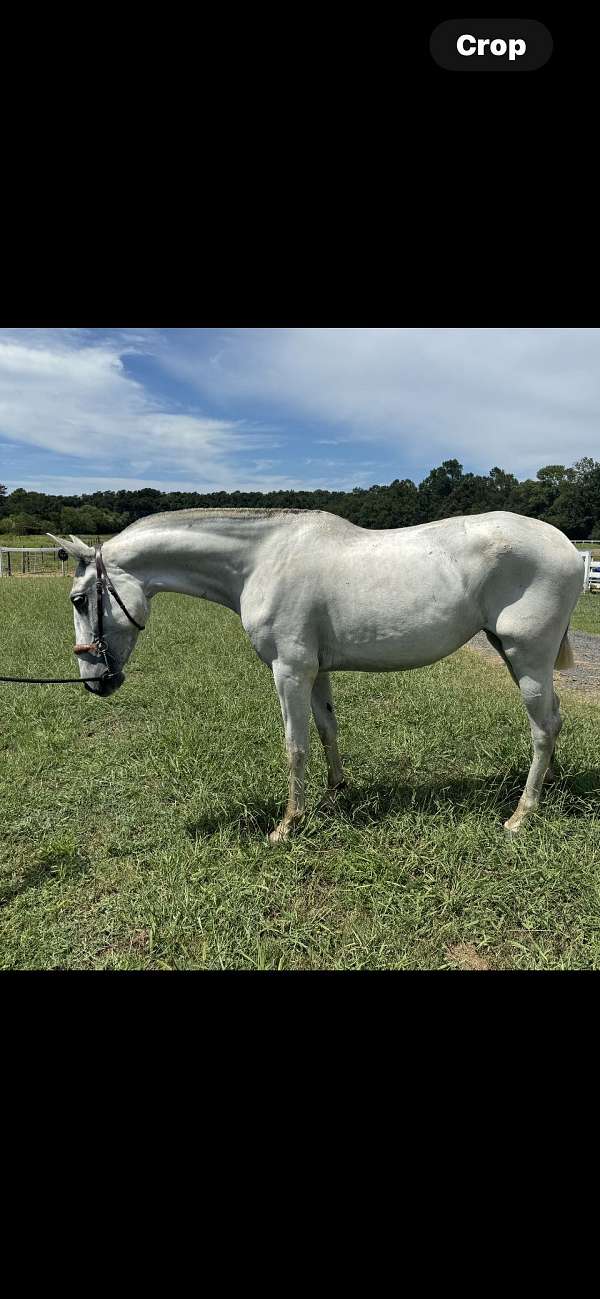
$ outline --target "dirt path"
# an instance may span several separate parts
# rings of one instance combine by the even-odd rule
[[[573,688],[589,694],[600,694],[600,636],[578,631],[570,630],[569,635],[575,659],[574,667],[555,674],[556,686],[560,693],[561,688]],[[467,647],[482,653],[492,661],[496,662],[500,668],[504,668],[501,658],[489,643],[484,632],[480,632],[467,643]]]

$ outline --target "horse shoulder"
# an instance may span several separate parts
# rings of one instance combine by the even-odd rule
[[[258,655],[265,662],[271,663],[276,657],[290,662],[314,657],[317,634],[317,621],[314,587],[300,571],[296,574],[288,569],[283,573],[264,565],[254,572],[245,583],[240,600],[240,615],[243,627]]]

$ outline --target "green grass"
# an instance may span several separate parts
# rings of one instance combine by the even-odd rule
[[[314,728],[308,776],[309,815],[302,833],[286,847],[270,848],[265,839],[281,811],[287,792],[280,711],[270,674],[257,658],[233,613],[188,597],[165,595],[155,598],[149,628],[140,638],[125,687],[104,702],[75,687],[0,686],[0,969],[447,969],[482,960],[492,969],[600,969],[600,877],[597,846],[600,785],[600,705],[563,690],[562,780],[543,794],[542,810],[520,839],[506,840],[500,827],[521,793],[530,757],[529,729],[520,699],[504,668],[467,649],[430,668],[403,674],[335,674],[333,683],[349,785],[332,812],[318,807],[326,770]],[[1,673],[76,676],[68,579],[31,578],[26,582],[0,582]],[[597,607],[582,603],[584,618]]]
[[[592,593],[588,592],[582,594],[571,619],[570,627],[576,630],[583,631],[594,634],[600,634],[600,593]]]
[[[0,546],[35,547],[51,546],[53,544],[47,534],[37,534],[19,535],[0,531]],[[101,535],[101,541],[107,540],[112,534]],[[83,540],[89,538],[91,534],[84,534]],[[54,535],[60,535],[59,531]]]
[[[50,539],[46,534],[21,535],[0,531],[0,546],[31,547],[36,547],[50,546],[53,544]]]

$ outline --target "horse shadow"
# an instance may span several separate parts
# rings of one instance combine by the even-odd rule
[[[235,826],[242,837],[251,837],[268,834],[282,817],[282,805],[274,797],[263,800],[257,800],[251,807],[232,802],[215,810],[209,810],[204,814],[185,822],[184,828],[187,835],[193,840],[202,839],[218,832],[228,826]]]
[[[464,813],[487,811],[503,822],[513,813],[524,788],[528,768],[514,769],[495,775],[479,776],[441,777],[415,783],[401,777],[361,784],[349,784],[338,791],[331,802],[324,796],[307,808],[305,829],[327,823],[367,828],[408,812],[434,817],[452,811]],[[242,838],[268,834],[282,817],[283,804],[274,797],[243,806],[232,801],[185,823],[185,832],[193,839],[205,838],[228,827],[235,827]],[[553,802],[560,796],[560,816],[580,818],[584,815],[596,816],[596,802],[600,789],[600,769],[594,768],[566,774],[545,788],[542,795],[541,810],[547,800]]]
[[[39,887],[49,881],[59,882],[71,877],[82,874],[89,868],[89,861],[86,855],[77,853],[71,855],[45,854],[22,870],[20,879],[14,882],[0,883],[0,908],[8,905],[15,899],[31,889]]]

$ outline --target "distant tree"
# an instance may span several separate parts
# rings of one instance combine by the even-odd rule
[[[515,475],[511,473],[507,473],[498,466],[494,466],[491,470],[487,481],[489,485],[488,496],[492,508],[505,509],[511,494],[518,485],[518,481]]]
[[[579,518],[581,529],[580,536],[589,537],[593,535],[592,530],[600,514],[600,462],[595,461],[590,457],[586,457],[574,465],[576,475],[577,499]]]
[[[585,480],[591,474],[600,467],[599,463],[595,461],[590,457],[584,457],[573,464],[573,473],[576,481],[580,481]]]
[[[60,514],[60,531],[64,533],[85,534],[94,534],[120,531],[123,526],[123,518],[113,511],[112,512],[97,506],[87,504],[77,507],[67,506],[63,507]]]
[[[584,457],[567,472],[551,505],[545,513],[538,515],[548,522],[559,528],[572,538],[586,538],[594,534],[593,529],[600,514],[600,463],[595,461],[590,457]]]
[[[498,501],[490,501],[490,482],[487,477],[469,472],[456,481],[447,498],[446,507],[443,512],[443,516],[481,513],[490,508],[498,508]]]
[[[562,465],[549,465],[539,469],[536,476],[539,481],[545,483],[549,483],[559,491],[563,483],[575,481],[576,476],[576,472],[574,468],[567,468]]]
[[[514,489],[509,493],[507,508],[512,511],[533,517],[544,518],[553,505],[558,493],[558,488],[554,479],[550,476],[541,478],[537,476],[535,480],[529,479],[516,483]]]
[[[36,515],[32,515],[26,512],[16,512],[2,519],[2,525],[4,530],[13,534],[22,536],[43,534],[47,531],[52,529],[52,524],[50,520],[42,518]]]
[[[410,526],[418,523],[418,490],[414,482],[409,479],[400,480],[396,479],[388,487],[383,489],[388,495],[390,516],[389,527]]]
[[[455,459],[445,460],[439,467],[430,471],[429,475],[419,484],[418,493],[420,521],[428,521],[447,516],[449,498],[456,489],[463,476],[463,466]],[[460,509],[453,509],[451,513],[459,513]]]
[[[449,459],[430,471],[418,486],[410,478],[342,491],[322,489],[262,492],[162,492],[153,488],[99,492],[86,495],[48,495],[19,488],[10,493],[0,484],[0,527],[18,532],[71,532],[82,535],[116,533],[141,517],[171,510],[214,507],[324,509],[364,527],[376,529],[407,526],[447,517],[503,509],[549,521],[572,537],[596,535],[600,528],[600,463],[585,456],[569,468],[562,465],[547,465],[538,470],[535,478],[519,482],[514,475],[495,465],[487,475],[465,473],[458,459]]]

